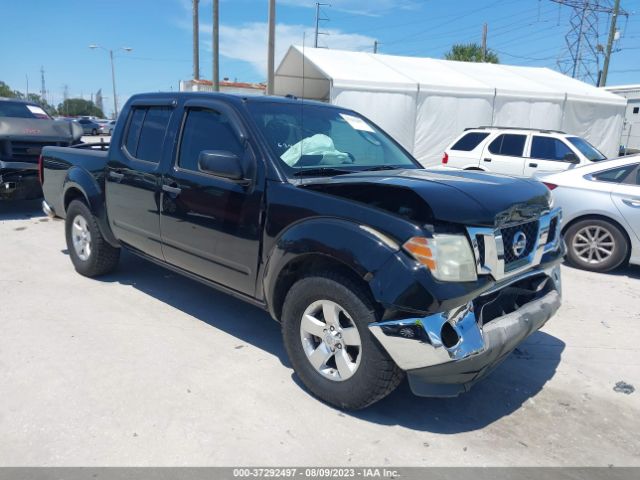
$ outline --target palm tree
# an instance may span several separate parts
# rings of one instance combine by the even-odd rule
[[[499,63],[499,58],[494,52],[487,50],[486,54],[483,54],[483,50],[481,46],[476,43],[471,43],[467,44],[454,44],[449,52],[445,53],[445,59],[450,60],[472,62]]]

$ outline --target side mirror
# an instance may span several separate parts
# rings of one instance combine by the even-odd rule
[[[231,152],[218,150],[205,150],[200,153],[198,160],[198,166],[200,171],[232,180],[244,180],[244,174],[241,163],[241,159],[235,154]]]
[[[580,160],[575,153],[571,152],[568,152],[563,158],[563,160],[573,164],[579,164],[580,162]]]

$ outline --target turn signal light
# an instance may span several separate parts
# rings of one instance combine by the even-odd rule
[[[426,266],[431,270],[436,270],[436,263],[433,257],[433,253],[428,243],[428,239],[423,237],[412,237],[403,245],[404,249],[410,253],[418,261]]]

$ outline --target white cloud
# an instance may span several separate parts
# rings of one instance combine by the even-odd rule
[[[414,9],[419,6],[418,0],[326,0],[322,3],[329,3],[331,7],[327,6],[323,7],[326,13],[330,13],[332,9],[368,16],[380,16],[394,10],[401,10]],[[315,1],[303,0],[279,0],[278,3],[282,5],[300,7],[315,8]]]
[[[238,26],[220,25],[220,54],[226,57],[247,62],[252,65],[259,74],[266,76],[267,50],[267,23],[255,22]],[[306,46],[312,47],[314,30],[302,25],[276,24],[276,48],[275,57],[277,66],[291,45],[302,45],[304,33]],[[323,29],[329,35],[322,35],[318,45],[336,49],[353,50],[372,49],[374,38],[364,35],[344,32],[336,29]],[[203,35],[211,31],[211,25],[200,24],[200,30]],[[206,47],[211,51],[211,37],[205,39]]]

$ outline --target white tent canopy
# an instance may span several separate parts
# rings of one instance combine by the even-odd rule
[[[449,143],[466,128],[484,125],[494,125],[562,130],[586,138],[608,156],[615,156],[618,151],[626,101],[615,95],[546,68],[522,67],[495,64],[462,62],[325,49],[305,48],[291,46],[275,73],[275,93],[325,101],[358,111],[371,119],[382,127],[426,165],[438,163]]]

